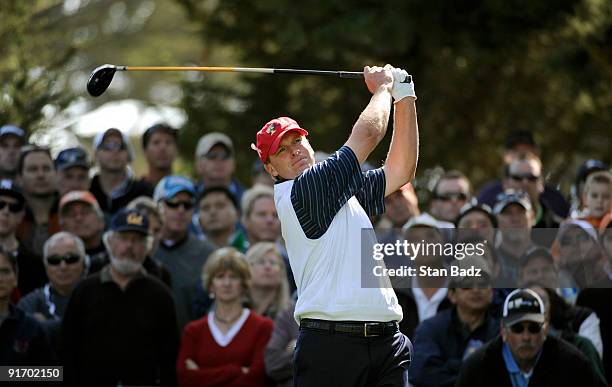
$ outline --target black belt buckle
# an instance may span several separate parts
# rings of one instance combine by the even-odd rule
[[[363,334],[364,332],[364,337],[375,337],[380,336],[380,333],[368,333],[368,326],[374,327],[378,326],[381,328],[383,327],[379,324],[381,323],[370,323],[366,322],[365,324],[364,322],[364,329]]]

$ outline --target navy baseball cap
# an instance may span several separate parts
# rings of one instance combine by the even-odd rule
[[[87,169],[89,169],[91,165],[88,158],[87,152],[83,148],[77,147],[73,147],[62,150],[57,156],[55,160],[55,166],[58,171],[62,171],[66,169],[71,167],[78,166]]]
[[[598,171],[607,171],[610,167],[602,161],[595,159],[589,159],[584,162],[579,168],[576,179],[576,184],[580,183],[585,181],[588,176],[592,173]]]
[[[13,135],[17,137],[23,141],[25,141],[25,139],[26,135],[24,130],[14,125],[13,125],[8,124],[1,127],[0,128],[0,138],[1,138],[7,135]]]
[[[110,230],[115,232],[132,231],[140,233],[149,236],[149,221],[147,215],[135,209],[122,208],[112,217],[111,221]]]
[[[173,137],[175,141],[178,141],[178,130],[166,124],[162,123],[158,123],[146,129],[142,137],[142,145],[143,149],[146,149],[151,137],[154,133],[159,132],[168,134]]]
[[[110,128],[106,130],[97,134],[94,138],[92,144],[94,151],[98,150],[102,144],[106,136],[113,134],[120,136],[122,141],[122,144],[128,152],[130,162],[135,159],[135,152],[132,146],[129,138],[127,134],[116,128]]]
[[[171,199],[179,193],[182,192],[186,192],[195,198],[196,194],[195,186],[191,180],[185,177],[178,175],[170,175],[172,176],[167,176],[161,179],[157,185],[154,192],[154,200],[157,201]]]
[[[532,321],[538,323],[543,323],[545,320],[545,314],[544,303],[537,293],[530,289],[516,289],[507,296],[503,305],[502,316],[502,321],[505,325],[510,326],[516,323],[524,321]]]
[[[0,195],[4,195],[12,197],[18,200],[21,204],[25,203],[25,198],[21,189],[13,180],[9,179],[0,179]]]
[[[511,204],[518,204],[522,206],[526,211],[531,211],[532,207],[531,202],[528,196],[525,192],[519,190],[509,189],[498,195],[497,200],[494,207],[494,214],[499,215],[505,208]]]

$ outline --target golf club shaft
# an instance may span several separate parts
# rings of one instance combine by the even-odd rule
[[[364,77],[362,72],[336,71],[314,70],[292,69],[257,68],[231,67],[212,67],[190,66],[116,66],[117,71],[192,71],[215,72],[237,72],[252,73],[275,74],[290,74],[311,75],[361,79]]]

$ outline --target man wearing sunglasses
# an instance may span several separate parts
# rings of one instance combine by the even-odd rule
[[[18,273],[18,289],[20,294],[24,295],[44,285],[47,281],[47,277],[45,273],[45,268],[41,258],[35,254],[17,239],[16,233],[18,225],[21,223],[25,213],[25,198],[20,188],[12,180],[2,179],[0,182],[0,246],[14,257],[16,257],[20,269]]]
[[[563,219],[568,216],[569,209],[567,204],[561,196],[562,203],[559,205],[557,198],[549,194],[544,195],[545,189],[542,163],[539,157],[531,153],[528,153],[515,158],[505,167],[505,177],[502,182],[504,190],[511,189],[520,190],[525,192],[529,195],[535,216],[534,223],[534,228],[558,228]],[[553,238],[545,238],[542,235],[541,242],[549,247]]]
[[[497,386],[596,386],[601,385],[588,359],[570,344],[553,336],[548,336],[549,327],[545,315],[544,303],[538,294],[529,289],[516,289],[508,295],[504,303],[499,336],[468,357],[462,366],[456,386],[489,386],[493,384]]]
[[[448,222],[454,222],[459,214],[461,209],[471,197],[471,185],[469,179],[462,173],[456,170],[451,170],[443,174],[436,183],[432,193],[432,199],[430,205],[430,212],[436,219]]]
[[[140,196],[152,196],[153,188],[149,183],[135,178],[133,171],[129,168],[129,163],[134,160],[134,151],[126,134],[115,128],[111,128],[96,135],[93,142],[94,156],[100,170],[92,179],[90,190],[96,198],[108,221],[112,215],[125,206],[132,200]]]
[[[195,318],[192,307],[196,292],[200,285],[201,269],[209,255],[215,248],[210,242],[199,239],[189,232],[189,228],[194,210],[196,193],[194,185],[190,180],[182,176],[173,175],[162,178],[156,187],[153,199],[158,203],[164,222],[161,232],[161,240],[158,248],[155,253],[154,258],[167,268],[171,276],[173,296],[176,304],[178,320],[181,331],[186,323]]]
[[[82,279],[85,273],[85,263],[86,257],[84,244],[78,237],[71,233],[62,231],[53,235],[44,244],[44,262],[49,282],[44,286],[33,291],[21,298],[18,304],[20,308],[34,317],[46,326],[52,343],[57,347],[60,326],[69,297],[76,284]]]

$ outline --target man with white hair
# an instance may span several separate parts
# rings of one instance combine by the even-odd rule
[[[71,292],[84,275],[87,263],[84,245],[80,238],[69,232],[63,231],[52,235],[44,244],[44,263],[49,281],[45,286],[34,290],[19,300],[18,307],[31,314],[40,321],[59,321],[63,316]]]
[[[88,263],[84,245],[80,238],[71,233],[63,231],[55,234],[46,241],[43,248],[44,254],[44,263],[49,282],[42,287],[34,290],[19,300],[18,307],[38,320],[46,327],[52,344],[57,347],[59,335],[59,330],[66,306],[73,289],[83,277]]]
[[[112,219],[109,231],[103,235],[110,255],[110,263],[99,272],[82,281],[74,290],[67,306],[62,327],[65,372],[64,379],[66,385],[75,386],[91,385],[93,380],[99,385],[172,385],[176,384],[175,364],[179,341],[175,308],[169,289],[157,279],[147,274],[142,265],[151,242],[148,217],[135,209],[121,209]]]

